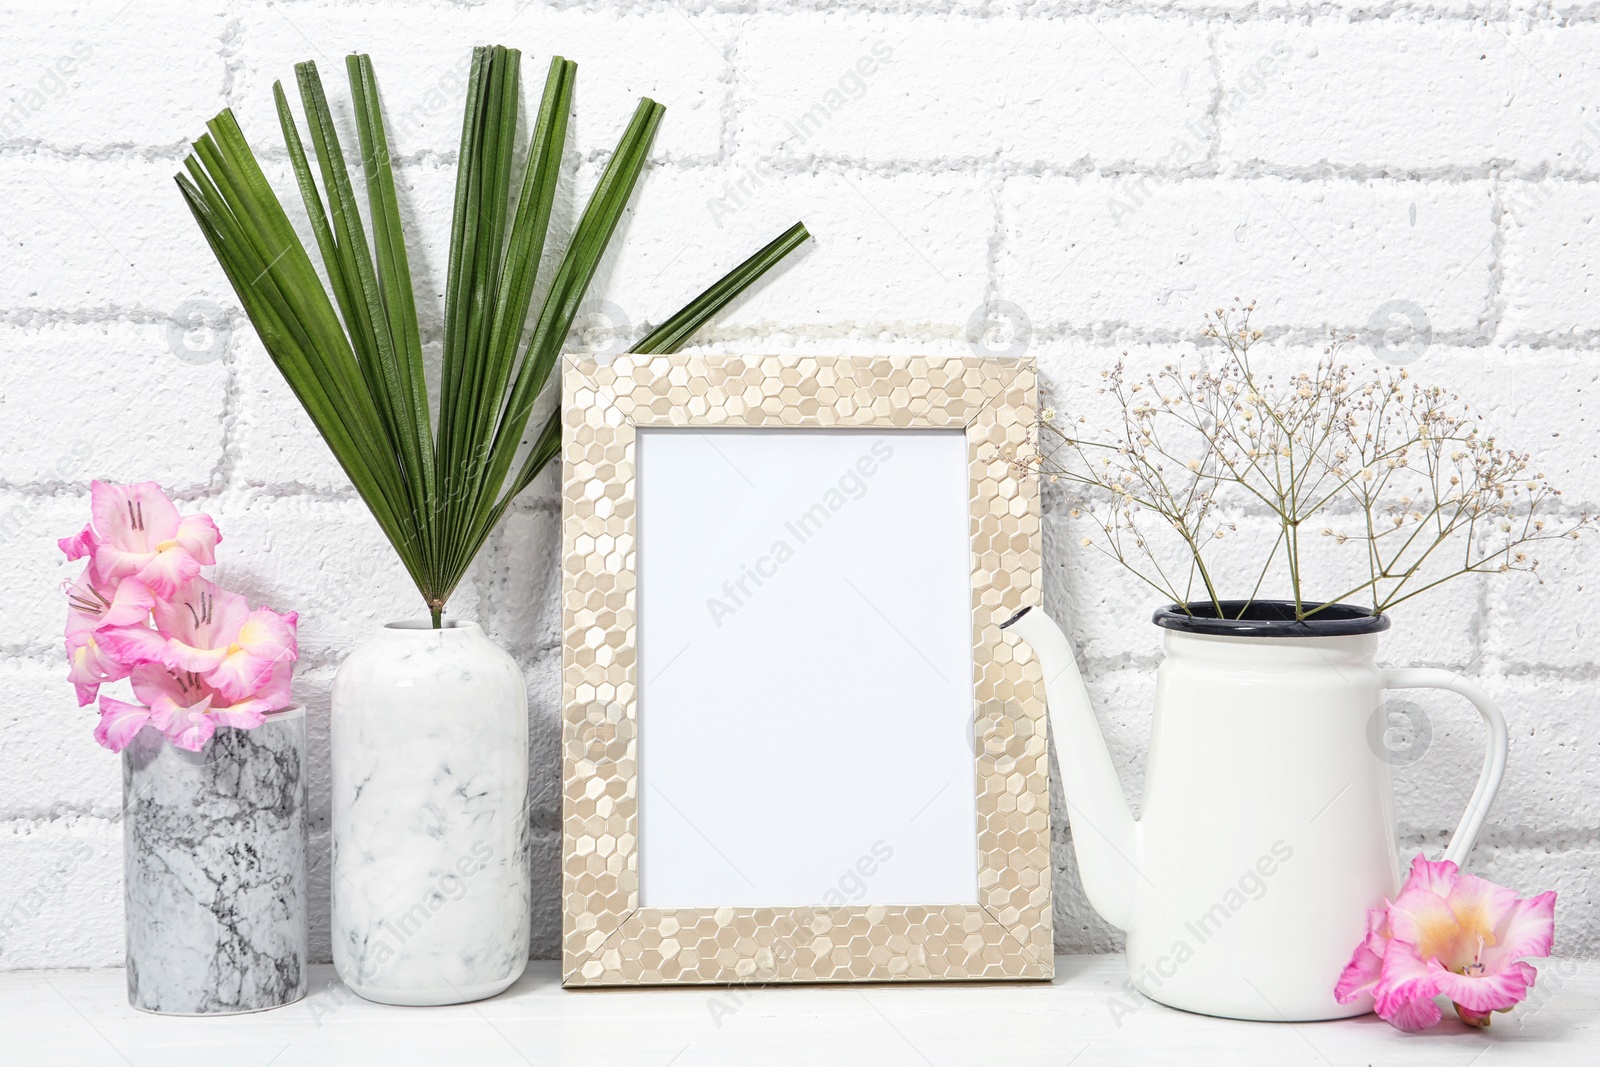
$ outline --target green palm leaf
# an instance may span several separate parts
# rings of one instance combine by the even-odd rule
[[[523,345],[560,173],[577,65],[558,56],[552,60],[515,197],[513,176],[520,94],[520,52],[498,46],[475,48],[463,125],[448,269],[437,428],[433,426],[417,312],[377,83],[367,55],[346,58],[368,209],[364,220],[316,66],[308,61],[295,68],[311,154],[280,83],[273,88],[282,132],[327,279],[326,287],[229,110],[213,118],[176,179],[183,196],[270,355],[395,549],[439,626],[444,605],[517,495],[561,452],[559,410],[529,440],[529,417],[548,387],[565,339],[641,174],[664,108],[642,99],[579,220]],[[708,320],[810,236],[798,223],[708,288],[635,346],[639,352],[675,352]]]

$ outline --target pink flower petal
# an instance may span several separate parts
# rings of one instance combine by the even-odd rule
[[[1414,945],[1421,959],[1451,953],[1459,941],[1461,928],[1456,914],[1445,898],[1426,886],[1408,882],[1390,908],[1388,916],[1393,938]]]
[[[1434,960],[1429,967],[1434,971],[1438,989],[1453,1001],[1473,1011],[1491,1011],[1508,1009],[1521,1002],[1534,983],[1536,972],[1532,965],[1524,962],[1513,962],[1503,971],[1478,975],[1463,975],[1449,971]]]
[[[161,600],[167,600],[174,596],[181,587],[199,574],[202,565],[182,546],[174,545],[157,552],[140,566],[134,573],[139,580],[146,584],[154,595]]]
[[[100,542],[94,546],[91,565],[93,572],[107,582],[137,573],[156,557],[154,552],[129,552],[110,542]]]
[[[1552,949],[1554,929],[1553,918],[1556,895],[1555,891],[1547,891],[1529,899],[1516,901],[1498,919],[1496,930],[1496,944],[1482,951],[1482,961],[1492,970],[1497,970],[1511,961],[1526,956],[1547,957]]]
[[[1384,954],[1385,948],[1392,936],[1389,928],[1388,913],[1390,902],[1386,900],[1382,908],[1369,908],[1367,914],[1367,929],[1364,945],[1380,958]]]
[[[70,652],[69,661],[68,680],[77,684],[99,684],[117,680],[115,670],[111,669],[115,661],[109,659],[91,637],[90,641]]]
[[[268,711],[278,711],[293,705],[292,686],[293,663],[289,661],[280,661],[273,669],[269,677],[256,696],[265,702]]]
[[[1383,958],[1380,978],[1374,989],[1375,1008],[1380,1016],[1389,1021],[1409,1011],[1408,1006],[1418,1001],[1431,1001],[1438,992],[1437,976],[1412,945],[1404,941],[1394,940],[1389,943]],[[1434,1021],[1441,1017],[1436,1004],[1432,1012]]]
[[[114,627],[97,634],[98,639],[113,656],[128,668],[152,661],[160,660],[165,643],[157,631],[145,626]]]
[[[202,565],[211,565],[215,563],[214,549],[222,538],[220,532],[209,515],[200,514],[183,517],[180,522],[175,537],[179,544]]]
[[[58,545],[70,562],[83,558],[92,554],[96,543],[96,539],[91,525],[86,525],[79,533],[71,537],[58,539]]]
[[[99,744],[113,752],[121,752],[150,720],[150,709],[144,706],[127,703],[103,696],[100,700],[100,719],[94,731],[94,737]]]
[[[1420,851],[1413,862],[1402,892],[1413,889],[1424,889],[1443,897],[1448,896],[1459,873],[1457,865],[1450,860],[1436,861],[1428,861]]]
[[[135,666],[131,672],[131,684],[136,697],[148,705],[159,715],[165,705],[188,706],[202,700],[208,695],[203,686],[190,681],[187,676],[180,678],[158,661],[152,661]]]
[[[217,725],[246,729],[250,729],[260,726],[264,721],[264,714],[270,710],[265,700],[251,699],[227,707],[215,708],[211,713]]]
[[[254,650],[259,654],[271,653],[273,660],[298,658],[296,631],[298,616],[295,612],[279,614],[267,608],[261,608],[251,612],[239,630],[236,640],[241,644]]]
[[[179,512],[156,482],[150,481],[125,485],[115,485],[94,480],[91,485],[91,511],[95,532],[102,541],[113,544],[125,552],[147,553],[153,551],[160,542],[171,539],[178,533]]]
[[[229,658],[227,648],[204,649],[191,647],[175,639],[170,639],[164,643],[159,657],[160,661],[173,671],[185,671],[203,673],[215,670]]]
[[[238,701],[247,699],[256,694],[268,681],[275,666],[274,660],[245,651],[228,655],[219,665],[205,675],[205,682],[215,688],[227,701]]]
[[[79,610],[70,604],[64,631],[64,636],[69,649],[82,645],[89,635],[97,630],[99,620],[98,616]]]
[[[1470,874],[1461,874],[1448,893],[1447,900],[1467,941],[1481,937],[1489,945],[1495,944],[1497,939],[1495,932],[1500,922],[1517,902],[1517,895],[1514,891]]]
[[[142,536],[138,530],[137,513],[131,507],[130,487],[93,480],[91,484],[91,526],[97,531],[100,542],[130,545],[135,535]]]
[[[134,578],[126,578],[117,583],[111,598],[112,604],[102,612],[100,627],[117,627],[143,624],[147,620],[156,598],[143,583]]]
[[[190,707],[174,707],[166,717],[166,721],[163,730],[168,739],[176,746],[194,752],[199,752],[215,733],[216,721],[208,712],[210,702],[208,698],[200,704]]]
[[[1351,1003],[1363,994],[1371,992],[1381,976],[1383,958],[1365,943],[1357,948],[1351,960],[1345,967],[1335,988],[1335,999],[1342,1004]]]
[[[100,684],[119,680],[129,674],[129,668],[121,660],[100,644],[100,635],[87,631],[79,639],[69,638],[67,648],[69,670],[67,679],[76,686],[80,706],[86,706],[94,701]]]
[[[1442,1016],[1442,1009],[1432,997],[1420,997],[1415,999],[1390,1002],[1386,1009],[1377,1010],[1380,1017],[1402,1031],[1417,1032],[1430,1028],[1439,1022]]]

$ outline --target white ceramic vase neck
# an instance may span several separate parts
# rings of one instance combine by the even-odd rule
[[[333,953],[338,975],[357,995],[380,1002],[413,1005],[459,1003],[498,994],[521,974],[528,956],[530,904],[527,834],[528,735],[525,684],[516,663],[473,623],[450,622],[438,630],[421,621],[387,625],[345,660],[335,678],[332,703]]]

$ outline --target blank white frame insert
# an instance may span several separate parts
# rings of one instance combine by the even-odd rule
[[[647,908],[786,907],[894,904],[972,904],[978,902],[968,449],[961,430],[640,428],[637,439],[639,905]]]

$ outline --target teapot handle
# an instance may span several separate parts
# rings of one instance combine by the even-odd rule
[[[1474,705],[1484,721],[1487,733],[1485,760],[1471,799],[1451,839],[1444,857],[1461,868],[1474,843],[1502,781],[1508,753],[1508,731],[1503,715],[1482,689],[1465,678],[1445,670],[1429,668],[1384,669],[1381,673],[1385,689],[1442,689],[1464,696]]]

